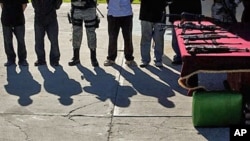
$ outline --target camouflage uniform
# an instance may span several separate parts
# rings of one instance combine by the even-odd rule
[[[96,33],[95,31],[99,24],[99,19],[96,12],[96,0],[71,0],[72,9],[71,10],[71,15],[73,27],[73,41],[72,46],[73,44],[74,54],[73,61],[68,63],[71,66],[75,65],[79,63],[80,63],[79,58],[79,50],[82,42],[83,32],[83,21],[85,25],[87,38],[88,46],[91,52],[91,57],[92,65],[95,66],[97,65],[93,65],[93,63],[97,63],[96,56],[96,48],[97,46]]]
[[[212,17],[219,20],[221,22],[229,23],[233,22],[237,22],[236,17],[235,19],[236,12],[237,2],[234,0],[214,0],[214,3],[213,3],[211,11],[212,11]]]

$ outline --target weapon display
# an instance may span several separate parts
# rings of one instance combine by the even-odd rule
[[[238,38],[238,36],[231,36],[225,35],[211,34],[201,34],[199,35],[184,35],[181,37],[185,40],[195,41],[196,40],[211,40],[223,38]]]
[[[184,43],[187,44],[189,44],[189,41],[204,40],[213,40],[211,41],[215,44],[217,44],[216,39],[227,38],[238,38],[238,36],[231,36],[225,35],[211,34],[207,34],[203,33],[205,34],[194,35],[188,34],[190,35],[183,35],[182,38],[184,39]]]
[[[186,49],[189,54],[193,55],[198,54],[215,53],[223,53],[240,52],[248,52],[250,51],[249,48],[242,48],[232,47],[224,46],[208,45],[188,45],[190,46],[186,46]]]
[[[171,16],[180,18],[181,22],[182,25],[185,21],[198,21],[199,25],[201,22],[202,21],[206,21],[215,22],[219,22],[219,20],[214,18],[199,14],[195,14],[186,12],[182,12],[181,14],[166,14],[166,17],[171,17]]]
[[[163,29],[166,28],[171,28],[175,27],[180,28],[182,29],[182,33],[180,34],[185,34],[185,31],[188,30],[199,30],[203,31],[205,30],[210,31],[221,30],[221,28],[220,28],[215,25],[208,25],[196,24],[192,22],[187,22],[182,24],[176,25],[162,25],[164,26]]]

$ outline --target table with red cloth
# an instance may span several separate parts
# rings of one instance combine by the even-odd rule
[[[216,39],[216,45],[221,46],[225,46],[231,48],[243,49],[240,51],[236,51],[221,53],[199,53],[192,55],[187,51],[185,42],[182,35],[195,35],[199,35],[203,32],[210,32],[212,31],[201,30],[197,30],[191,29],[193,30],[186,29],[184,34],[182,29],[177,26],[180,25],[180,21],[177,21],[173,24],[176,25],[175,30],[180,51],[183,62],[180,77],[178,83],[184,88],[189,90],[193,90],[205,87],[201,86],[194,86],[190,84],[189,79],[190,79],[199,73],[226,73],[228,74],[233,73],[250,72],[250,52],[243,50],[250,49],[250,31],[249,33],[250,26],[244,24],[236,23],[238,24],[233,24],[229,26],[219,26],[214,32],[218,35],[226,35],[230,38],[224,38]],[[196,40],[194,41],[188,41],[188,45],[202,46],[205,45],[214,45],[214,40]],[[195,22],[191,22],[200,25],[211,25],[218,26],[207,21],[201,21],[201,23]]]

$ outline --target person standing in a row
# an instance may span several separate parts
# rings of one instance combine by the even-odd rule
[[[90,57],[92,65],[92,66],[96,67],[99,66],[96,56],[97,41],[96,36],[96,31],[95,31],[99,26],[99,18],[96,13],[96,8],[97,4],[96,0],[71,0],[71,14],[73,29],[72,41],[73,51],[73,56],[72,61],[67,64],[70,66],[74,66],[80,63],[80,58],[79,54],[82,41],[83,33],[83,23],[84,21],[86,31],[88,48],[90,49]]]
[[[35,32],[35,50],[37,57],[37,61],[35,62],[35,66],[46,65],[44,39],[46,32],[51,45],[49,57],[50,59],[50,65],[53,66],[57,66],[59,65],[60,55],[58,39],[59,30],[57,16],[56,10],[59,9],[62,3],[62,0],[31,0],[33,8],[34,8],[35,16],[34,26]]]
[[[4,46],[5,52],[7,56],[7,62],[3,65],[6,66],[10,66],[15,64],[16,58],[16,54],[14,50],[13,41],[13,36],[14,34],[17,40],[17,50],[18,60],[19,58],[18,64],[22,66],[27,66],[28,64],[26,60],[27,56],[26,46],[24,36],[25,38],[25,19],[24,12],[27,6],[28,0],[0,0],[0,4],[2,9],[1,21],[2,25],[4,42]]]
[[[126,61],[125,63],[130,66],[133,65],[137,65],[134,61],[133,52],[132,31],[133,25],[133,15],[132,8],[131,4],[133,0],[107,0],[108,8],[108,18],[107,16],[108,24],[108,33],[109,37],[108,52],[107,60],[104,62],[104,66],[112,66],[115,62],[115,60],[117,56],[117,42],[120,28],[122,29],[122,33],[124,41],[124,52]]]
[[[150,63],[151,59],[150,52],[152,41],[153,38],[154,55],[155,59],[155,65],[158,67],[162,67],[162,59],[164,47],[164,38],[165,30],[160,26],[166,23],[166,12],[167,0],[159,0],[155,1],[151,0],[141,0],[139,18],[141,21],[141,41],[140,45],[141,55],[141,59],[142,65],[141,63],[140,67],[145,67]]]

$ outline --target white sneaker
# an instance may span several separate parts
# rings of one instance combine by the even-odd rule
[[[141,62],[143,63],[139,66],[142,68],[146,67],[147,65],[148,67],[148,63],[146,62]]]
[[[116,63],[112,60],[107,60],[104,62],[104,66],[111,66]]]

